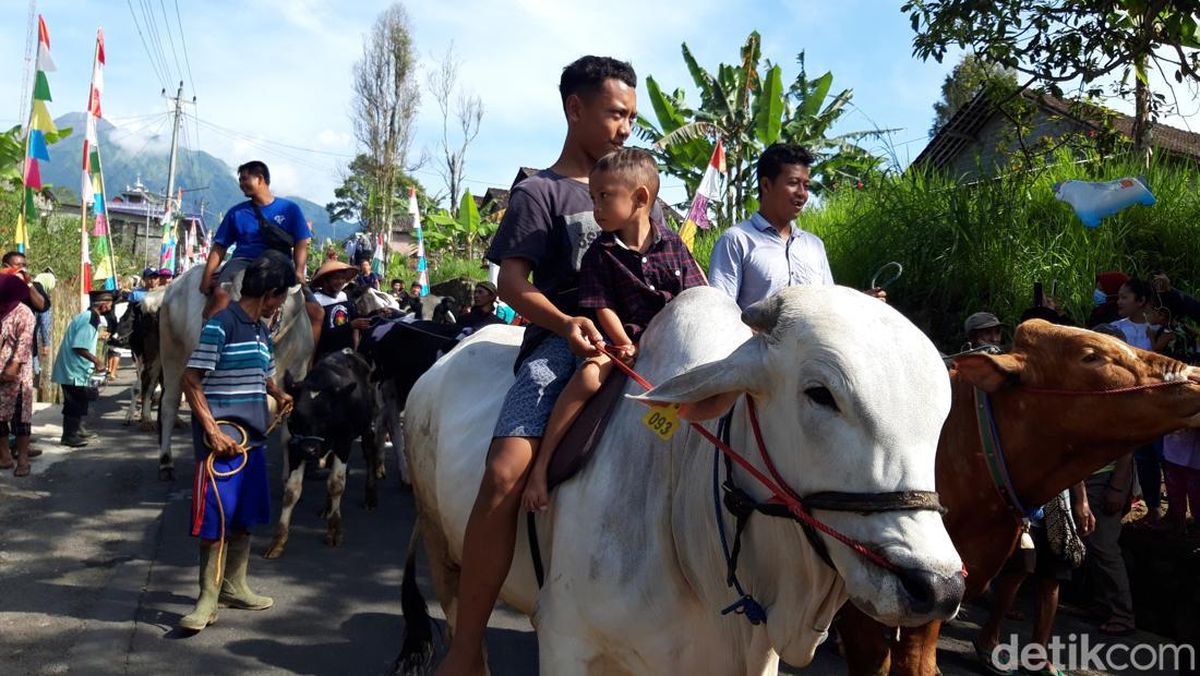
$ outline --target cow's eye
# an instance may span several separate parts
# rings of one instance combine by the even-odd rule
[[[1095,364],[1104,361],[1104,356],[1098,352],[1090,351],[1085,353],[1082,359],[1082,362],[1088,364]]]
[[[827,388],[818,386],[807,388],[804,392],[814,403],[831,409],[836,412],[840,410],[832,394]]]

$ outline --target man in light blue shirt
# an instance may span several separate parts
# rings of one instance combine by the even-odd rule
[[[52,373],[52,381],[63,388],[63,431],[61,442],[64,446],[76,447],[86,445],[86,431],[82,429],[82,422],[88,411],[87,387],[91,376],[96,368],[102,368],[102,362],[94,353],[98,339],[99,329],[104,317],[112,308],[113,295],[112,291],[97,291],[90,294],[91,308],[76,315],[71,321],[59,346]]]
[[[759,186],[760,209],[748,219],[728,229],[717,241],[710,257],[709,285],[725,292],[743,309],[770,296],[787,287],[801,285],[833,285],[834,281],[822,240],[815,235],[795,227],[794,220],[806,203],[809,195],[810,167],[814,159],[807,149],[797,145],[778,143],[767,148],[760,157],[756,169]],[[880,290],[870,295],[884,297]]]

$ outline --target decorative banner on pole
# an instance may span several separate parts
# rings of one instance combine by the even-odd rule
[[[721,139],[718,139],[712,155],[701,180],[686,217],[684,224],[680,227],[679,235],[689,250],[693,249],[695,236],[697,228],[707,229],[713,226],[708,219],[708,205],[710,200],[715,200],[721,197],[720,183],[722,177],[726,172],[726,158]]]
[[[27,253],[29,237],[29,225],[37,220],[39,216],[34,195],[43,188],[39,161],[49,161],[47,134],[55,134],[57,130],[46,105],[52,99],[46,73],[56,71],[55,65],[51,57],[49,35],[43,17],[38,15],[38,41],[35,82],[33,90],[30,116],[25,135],[26,149],[21,173],[23,194],[22,207],[18,213],[15,231],[16,251]]]
[[[418,277],[418,282],[421,286],[421,296],[429,295],[427,267],[418,201],[414,185],[409,187],[409,212],[413,218],[413,225],[417,238],[417,247],[418,263],[417,267]]]
[[[98,137],[98,121],[101,117],[101,96],[103,89],[103,70],[105,59],[102,30],[98,28],[91,83],[86,112],[86,131],[83,144],[81,186],[81,281],[81,301],[87,308],[89,292],[96,289],[113,290],[117,288],[115,266],[107,210],[107,202]],[[90,206],[93,217],[90,247],[87,223],[87,211]]]
[[[177,218],[175,211],[175,204],[182,204],[182,189],[179,189],[177,200],[168,194],[162,221],[162,243],[160,249],[160,268],[176,272]]]

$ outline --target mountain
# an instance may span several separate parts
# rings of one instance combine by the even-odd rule
[[[102,118],[97,129],[102,156],[105,183],[110,199],[139,179],[150,191],[164,193],[169,161],[169,135],[161,133],[148,136],[126,134]],[[235,170],[222,160],[202,150],[196,151],[180,147],[177,160],[176,185],[184,190],[184,208],[186,213],[199,213],[203,207],[206,225],[214,230],[222,213],[232,205],[245,200],[237,184]],[[73,134],[50,147],[51,161],[40,164],[42,178],[45,183],[66,188],[78,197],[79,192],[83,134],[87,117],[82,113],[68,113],[54,120],[60,128],[71,127]],[[315,242],[319,243],[326,238],[339,240],[357,231],[358,225],[341,221],[331,222],[323,206],[301,197],[284,196],[296,202],[313,225]]]

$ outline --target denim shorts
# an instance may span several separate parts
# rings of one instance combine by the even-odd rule
[[[518,368],[515,381],[506,394],[492,437],[517,437],[538,438],[542,437],[555,403],[581,361],[571,352],[565,339],[552,334],[535,348]]]

